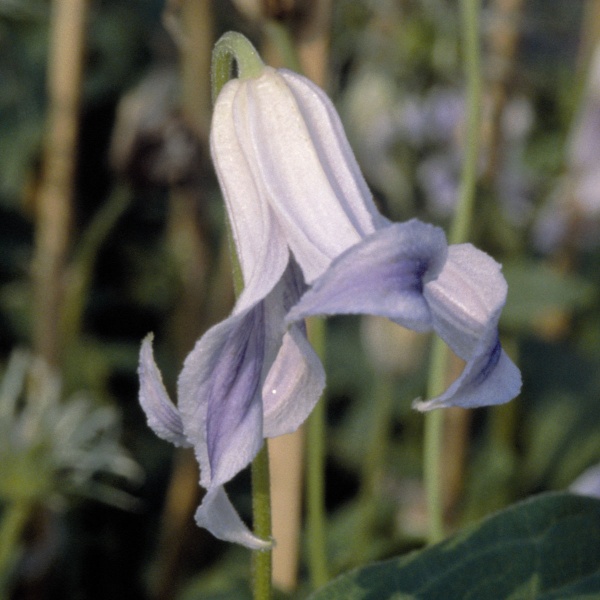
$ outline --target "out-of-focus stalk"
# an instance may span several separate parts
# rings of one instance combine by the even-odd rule
[[[56,366],[60,365],[63,346],[62,333],[60,329],[66,260],[68,255],[76,158],[85,38],[85,28],[88,9],[88,0],[53,0],[52,9],[47,77],[48,99],[48,120],[42,160],[42,175],[37,206],[33,268],[33,344],[35,351],[49,363]]]
[[[518,46],[523,0],[495,0],[490,7],[490,13],[492,18],[487,37],[488,47],[487,58],[488,68],[490,109],[487,113],[487,120],[483,128],[486,133],[485,145],[487,149],[488,160],[485,170],[484,178],[494,180],[497,170],[498,164],[501,159],[501,127],[502,115],[506,104],[508,87],[514,67],[514,62]]]
[[[206,193],[197,177],[193,177],[188,181],[172,186],[170,191],[167,230],[167,243],[177,271],[179,288],[178,301],[170,320],[170,337],[178,358],[182,360],[192,348],[195,341],[211,324],[203,307],[208,304],[207,290],[215,288],[206,282],[212,271],[209,266],[213,258],[206,237],[206,229],[201,221],[207,205]],[[207,150],[211,110],[210,63],[214,40],[212,6],[211,1],[183,0],[172,10],[167,2],[165,17],[169,22],[179,48],[179,67],[181,87],[180,107],[185,126]],[[175,593],[180,559],[188,540],[187,533],[199,500],[198,469],[193,453],[189,450],[177,450],[162,517],[154,593],[157,598],[171,598]],[[200,173],[204,165],[197,165]]]
[[[578,68],[580,72],[585,71],[596,45],[600,39],[600,0],[586,0],[582,18],[579,50],[577,60]]]
[[[103,206],[98,210],[87,229],[82,235],[68,270],[62,313],[61,329],[66,349],[75,342],[81,331],[83,316],[87,294],[91,284],[95,259],[101,246],[117,222],[129,205],[131,194],[129,190],[123,186],[116,186]],[[68,365],[64,368],[68,371]]]
[[[371,399],[373,406],[372,421],[365,430],[367,441],[361,472],[361,486],[359,494],[360,512],[360,521],[354,543],[354,554],[357,565],[364,561],[365,554],[368,549],[372,531],[377,519],[377,514],[380,504],[382,481],[384,477],[386,456],[390,446],[389,439],[394,407],[394,379],[390,373],[378,372],[372,390]]]
[[[329,580],[326,548],[325,482],[325,457],[326,409],[325,396],[322,396],[307,421],[306,428],[307,463],[307,527],[308,565],[311,583],[314,590],[321,587]],[[326,331],[323,319],[313,318],[308,321],[308,333],[310,341],[321,360],[325,365],[325,345]]]
[[[15,500],[3,506],[0,522],[0,598],[8,598],[11,585],[11,577],[14,573],[15,565],[20,555],[21,536],[26,525],[31,516],[35,506],[26,500]]]
[[[459,199],[449,237],[450,245],[468,241],[472,221],[476,187],[481,101],[481,83],[479,39],[480,0],[461,0],[463,59],[467,87],[465,151]],[[424,471],[429,519],[429,543],[435,543],[444,537],[441,465],[444,424],[444,410],[435,410],[425,415],[425,443]],[[449,351],[440,338],[436,337],[433,342],[432,355],[428,385],[428,397],[436,396],[444,390],[448,364]]]

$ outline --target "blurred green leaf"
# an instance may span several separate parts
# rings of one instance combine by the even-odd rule
[[[600,412],[596,397],[557,391],[551,394],[525,418],[527,436],[524,442],[524,455],[522,461],[522,480],[527,489],[535,489],[542,485],[553,488],[563,488],[569,485],[581,471],[597,460],[600,455],[600,438],[597,433],[600,422]]]
[[[591,305],[594,298],[594,286],[583,278],[572,274],[562,274],[539,262],[522,260],[504,265],[503,272],[508,284],[508,294],[507,301],[502,314],[502,324],[507,327],[515,329],[526,329],[542,323],[558,311],[569,311],[580,310]]]
[[[492,598],[535,599],[597,598],[600,591],[600,561],[597,554],[600,543],[600,500],[561,494],[545,494],[517,504],[462,531],[443,542],[419,552],[361,568],[339,578],[311,596],[311,600],[406,599]]]

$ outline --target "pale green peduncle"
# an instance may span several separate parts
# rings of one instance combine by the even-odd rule
[[[265,66],[255,48],[243,35],[236,32],[227,32],[217,42],[213,50],[211,67],[212,89],[212,99],[214,104],[223,86],[233,77],[232,67],[235,62],[239,79],[259,77]],[[254,532],[259,538],[271,540],[271,530],[270,474],[267,443],[264,444],[252,463],[252,487]],[[270,549],[253,551],[252,583],[254,600],[270,600],[272,593],[272,553]],[[228,235],[230,242],[235,294],[238,298],[243,290],[244,282],[230,224],[228,224]]]
[[[223,86],[232,78],[232,69],[234,62],[237,66],[238,77],[242,79],[252,78],[260,76],[265,66],[257,51],[248,39],[240,33],[234,32],[227,32],[217,41],[213,49],[211,74],[212,78],[212,97],[214,103]]]

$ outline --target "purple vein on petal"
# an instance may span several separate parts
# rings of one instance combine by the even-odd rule
[[[262,409],[260,393],[261,372],[263,365],[265,344],[264,333],[264,305],[260,303],[243,316],[231,331],[214,363],[215,367],[211,377],[208,392],[207,427],[207,442],[213,485],[226,481],[241,468],[252,460],[262,441]]]
[[[423,285],[438,274],[446,258],[446,239],[441,229],[414,220],[406,223],[394,224],[383,228],[349,249],[337,258],[323,275],[318,278],[288,315],[288,323],[311,315],[322,314],[370,314],[387,317],[404,326],[425,332],[431,328],[431,314],[423,293]]]

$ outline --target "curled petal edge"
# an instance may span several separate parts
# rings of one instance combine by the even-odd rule
[[[253,534],[241,519],[222,486],[218,486],[208,490],[195,514],[195,519],[198,526],[206,529],[217,538],[228,542],[237,543],[253,550],[268,550],[274,546],[273,540],[264,540]]]
[[[474,357],[468,361],[460,376],[450,386],[444,393],[436,397],[425,401],[418,399],[413,402],[412,407],[421,412],[454,406],[465,408],[473,408],[507,403],[519,394],[521,387],[521,373],[501,347],[497,336],[495,343],[488,345],[483,340]]]
[[[355,314],[369,314],[386,317],[403,326],[424,333],[432,328],[431,312],[423,292],[423,286],[438,275],[444,264],[447,252],[446,238],[441,229],[415,220],[403,223],[396,223],[383,228],[372,234],[337,257],[288,313],[285,321],[289,324],[312,315]]]
[[[161,374],[154,360],[152,346],[153,334],[148,334],[142,343],[138,371],[140,383],[139,401],[146,415],[148,424],[158,437],[179,447],[191,447],[190,443],[185,436],[180,412],[171,401],[163,383]]]

